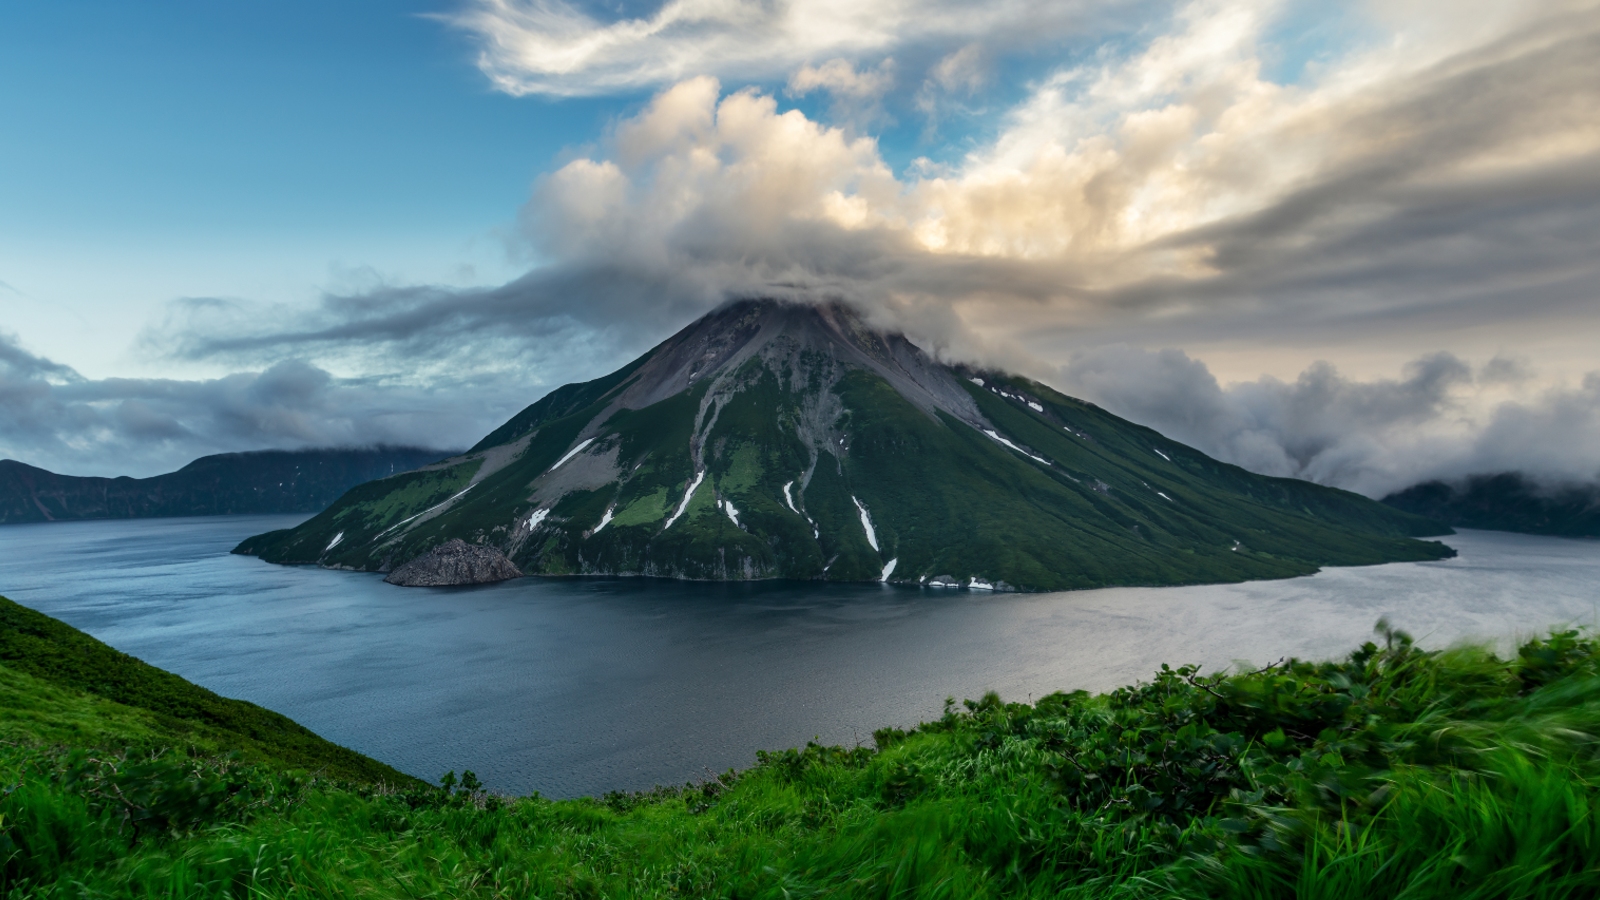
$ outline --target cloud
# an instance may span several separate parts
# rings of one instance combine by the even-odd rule
[[[494,392],[479,384],[479,404],[463,406],[462,397],[471,395],[473,385],[441,384],[422,390],[376,378],[340,379],[319,368],[296,360],[281,361],[261,371],[236,373],[209,380],[85,378],[70,368],[30,353],[0,332],[0,455],[68,474],[144,476],[173,470],[201,455],[238,450],[388,444],[453,448],[467,446],[521,405],[509,391]]]
[[[881,97],[893,83],[893,59],[886,59],[875,69],[863,69],[859,71],[846,59],[835,58],[819,66],[803,66],[789,77],[788,92],[799,97],[819,89],[840,97],[858,101],[871,101]]]
[[[819,66],[803,66],[789,77],[787,92],[793,96],[803,96],[819,90],[827,92],[832,97],[828,113],[832,121],[859,129],[884,116],[882,98],[894,84],[894,60],[885,58],[876,68],[863,68],[858,71],[847,59],[835,58]]]
[[[1545,449],[1570,437],[1553,411],[1582,408],[1587,389],[1567,387],[1590,364],[1589,349],[1555,360],[1543,351],[1537,378],[1508,362],[1472,370],[1460,341],[1503,339],[1518,351],[1600,331],[1600,9],[1593,2],[1410,2],[1371,7],[1343,43],[1329,43],[1291,77],[1275,76],[1287,6],[1265,0],[1191,1],[1091,55],[1068,57],[1033,82],[955,162],[919,161],[897,171],[872,135],[780,105],[779,97],[739,80],[789,77],[792,89],[871,97],[888,73],[872,66],[892,52],[908,83],[953,96],[994,91],[995,47],[1020,47],[1022,30],[1052,35],[1106,7],[1019,3],[729,4],[683,0],[636,19],[605,23],[566,3],[483,0],[451,19],[482,40],[484,70],[510,93],[582,94],[668,85],[597,143],[539,180],[520,220],[536,268],[517,282],[478,291],[402,285],[325,298],[311,311],[192,306],[177,326],[151,331],[149,344],[183,356],[267,364],[284,357],[314,360],[329,370],[397,372],[413,388],[447,376],[544,386],[598,374],[731,295],[846,298],[946,355],[1048,374],[1063,360],[1084,380],[1095,347],[1290,347],[1314,359],[1331,346],[1385,343],[1421,360],[1400,379],[1357,381],[1317,365],[1292,382],[1262,379],[1190,398],[1193,420],[1175,419],[1198,445],[1252,468],[1372,491],[1419,473],[1526,460],[1542,472],[1583,471],[1584,460]],[[1195,359],[1156,355],[1149,371],[1205,387]],[[1500,421],[1547,429],[1561,440],[1519,445]],[[1521,391],[1498,413],[1486,398]],[[1124,392],[1115,402],[1138,414],[1138,397]]]
[[[1061,387],[1217,458],[1263,474],[1301,478],[1378,497],[1428,479],[1456,480],[1474,474],[1520,471],[1547,485],[1600,481],[1600,372],[1588,373],[1580,383],[1508,393],[1505,360],[1493,360],[1476,369],[1452,355],[1443,352],[1414,360],[1400,379],[1351,380],[1326,363],[1313,364],[1291,383],[1268,377],[1222,387],[1204,363],[1172,348],[1155,352],[1121,346],[1078,351],[1052,380]]]
[[[669,0],[650,14],[612,19],[595,16],[577,4],[560,0],[474,0],[458,12],[438,17],[475,37],[481,48],[477,64],[498,90],[515,95],[585,96],[655,88],[690,77],[707,76],[754,81],[777,79],[817,60],[881,58],[902,47],[932,46],[981,38],[1015,44],[1032,44],[1082,32],[1089,23],[1103,24],[1110,14],[1137,6],[1130,3],[1059,0],[1000,0],[979,4],[947,0],[776,0],[772,2],[731,2],[727,0]]]

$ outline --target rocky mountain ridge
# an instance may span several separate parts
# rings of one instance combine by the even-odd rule
[[[274,561],[389,571],[454,539],[495,549],[529,575],[603,574],[715,579],[808,578],[1043,589],[1228,581],[1304,574],[1322,566],[1450,556],[1445,546],[1411,539],[1448,530],[1349,493],[1301,482],[1252,475],[1025,378],[940,364],[899,334],[876,331],[848,306],[741,300],[710,313],[610,376],[557,389],[517,415],[462,456],[357,488],[300,528],[253,537],[238,549]]]

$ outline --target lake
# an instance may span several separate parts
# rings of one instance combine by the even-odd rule
[[[870,740],[872,729],[936,718],[946,697],[976,697],[991,689],[1016,700],[1072,689],[1104,690],[1146,677],[1163,662],[1225,667],[1237,661],[1268,662],[1286,654],[1319,657],[1343,654],[1367,639],[1381,616],[1435,647],[1465,639],[1509,640],[1561,623],[1594,624],[1600,604],[1600,542],[1470,531],[1445,539],[1461,553],[1455,560],[1327,570],[1311,577],[1233,585],[1016,594],[804,583],[708,584],[636,579],[528,579],[474,588],[422,589],[387,586],[376,575],[276,566],[226,552],[247,535],[291,526],[305,517],[253,516],[0,525],[0,594],[61,619],[118,648],[216,691],[282,712],[325,736],[425,779],[469,768],[499,792],[570,796],[680,782],[755,762],[755,752],[820,741],[849,745]]]

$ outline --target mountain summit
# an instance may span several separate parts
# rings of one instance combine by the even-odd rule
[[[325,511],[297,528],[256,536],[236,549],[272,561],[389,572],[458,538],[493,552],[490,571],[553,575],[598,574],[734,580],[781,578],[901,582],[1037,590],[1236,581],[1307,574],[1320,567],[1453,556],[1448,546],[1412,539],[1448,529],[1350,493],[1296,480],[1256,476],[1025,378],[940,364],[901,335],[872,330],[850,307],[763,301],[732,302],[695,322],[622,369],[598,380],[561,387],[519,413],[462,456],[356,487]],[[463,582],[505,577],[468,572]]]

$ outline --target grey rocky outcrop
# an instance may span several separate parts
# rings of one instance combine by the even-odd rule
[[[504,553],[494,548],[468,543],[460,539],[454,539],[398,567],[384,579],[388,583],[403,586],[448,586],[492,583],[520,577],[524,574]]]

